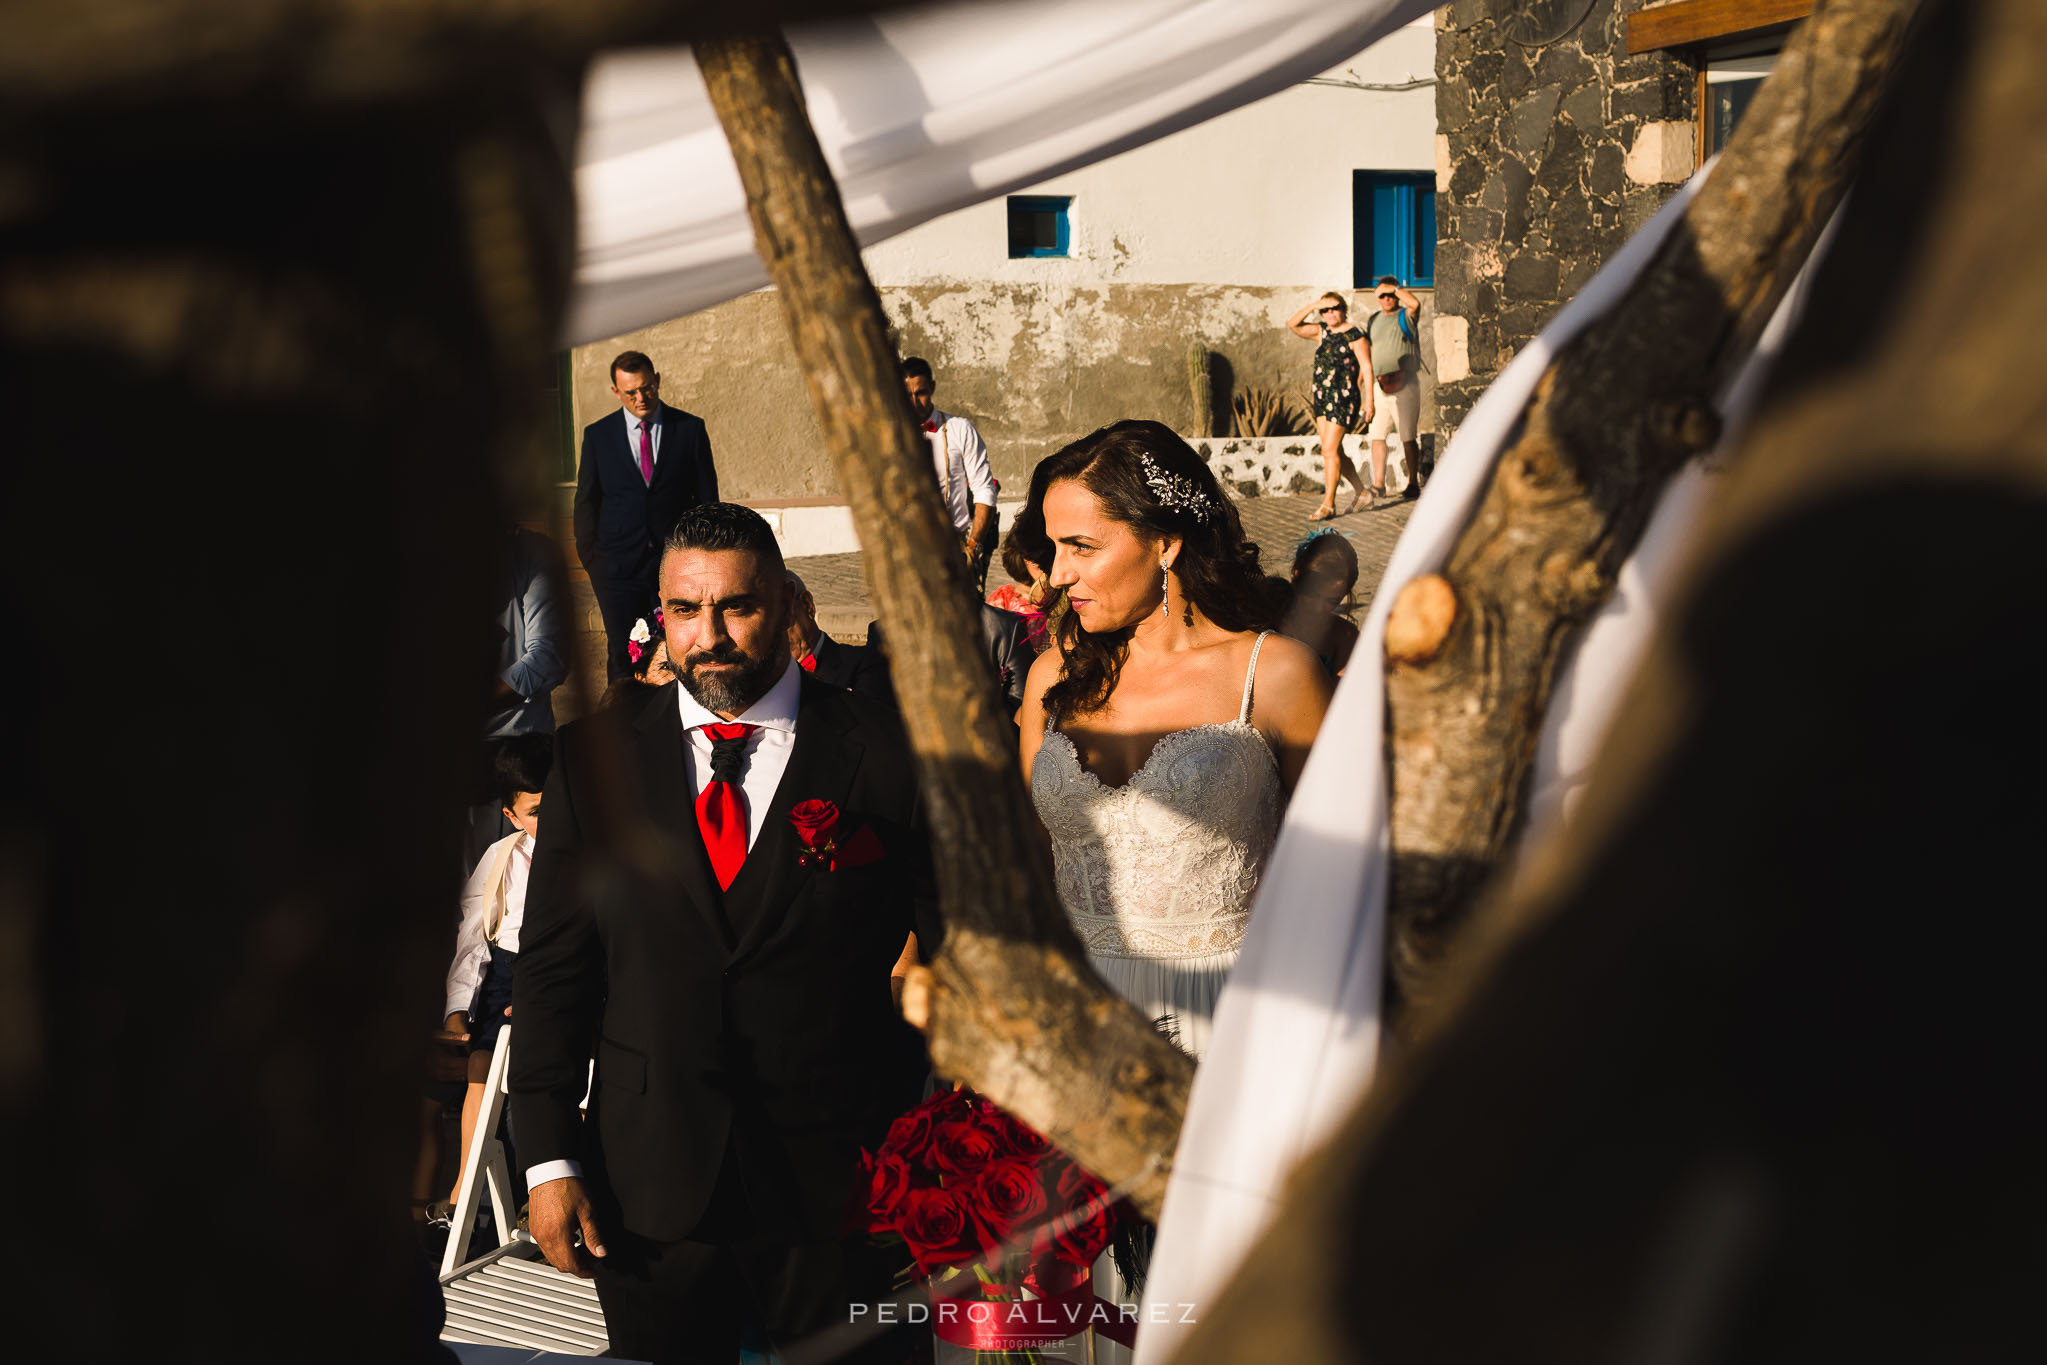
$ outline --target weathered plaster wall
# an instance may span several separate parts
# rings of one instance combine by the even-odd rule
[[[1666,52],[1626,55],[1626,15],[1645,7],[1645,0],[1594,0],[1582,23],[1554,40],[1533,48],[1511,40],[1503,22],[1526,42],[1526,14],[1512,6],[1501,21],[1496,0],[1456,0],[1437,13],[1438,232],[1436,313],[1431,330],[1439,357],[1438,422],[1444,439],[1502,367],[1695,169],[1696,65]]]
[[[904,353],[925,356],[938,372],[940,406],[973,417],[985,437],[1005,493],[1020,493],[1036,461],[1101,425],[1128,417],[1154,417],[1187,434],[1228,434],[1229,394],[1246,386],[1306,390],[1314,345],[1282,328],[1287,315],[1320,292],[1313,284],[1283,288],[1142,284],[1076,286],[952,282],[886,287],[880,291]],[[576,350],[573,371],[579,424],[617,409],[607,390],[609,360],[628,345],[647,352],[663,373],[663,399],[705,418],[719,466],[721,493],[742,500],[839,499],[836,485],[773,293],[764,291],[691,316]],[[1187,373],[1188,349],[1197,342],[1210,350],[1216,430],[1194,433],[1195,404]],[[1432,368],[1429,292],[1422,290],[1424,363]],[[1431,430],[1432,374],[1424,372],[1422,430]]]

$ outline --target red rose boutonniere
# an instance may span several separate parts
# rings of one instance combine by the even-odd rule
[[[833,871],[862,866],[879,860],[884,852],[871,827],[863,826],[842,838],[838,831],[840,812],[833,802],[811,798],[797,804],[790,813],[790,819],[802,845],[798,855],[798,865]]]

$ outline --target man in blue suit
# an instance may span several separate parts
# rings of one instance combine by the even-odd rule
[[[622,408],[585,428],[574,505],[574,531],[578,556],[590,578],[604,624],[607,641],[607,682],[630,673],[627,641],[636,619],[652,617],[661,545],[684,510],[719,500],[717,478],[705,425],[700,418],[659,401],[660,378],[646,354],[628,350],[615,358],[610,369],[611,390]]]

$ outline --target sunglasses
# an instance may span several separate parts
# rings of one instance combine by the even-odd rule
[[[1341,313],[1345,310],[1341,305],[1329,305],[1321,308],[1319,312],[1327,314],[1332,312]]]
[[[1381,300],[1392,299],[1397,299],[1398,295],[1391,293],[1379,293],[1376,297]]]

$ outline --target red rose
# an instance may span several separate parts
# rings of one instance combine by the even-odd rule
[[[1091,1266],[1112,1240],[1117,1221],[1113,1207],[1106,1198],[1107,1190],[1100,1180],[1070,1162],[1055,1179],[1055,1202],[1060,1212],[1053,1225],[1053,1250],[1059,1259],[1081,1266]]]
[[[980,1257],[983,1250],[981,1233],[960,1193],[948,1188],[912,1188],[904,1194],[896,1228],[922,1273],[929,1275],[952,1265]]]
[[[885,1152],[870,1158],[863,1152],[862,1180],[856,1194],[864,1200],[864,1208],[869,1221],[867,1231],[880,1233],[894,1231],[894,1221],[899,1217],[903,1198],[913,1184],[908,1164],[893,1153]]]
[[[1001,1157],[991,1162],[965,1191],[971,1213],[993,1240],[1008,1250],[1020,1250],[1037,1232],[1052,1207],[1043,1172],[1035,1163],[1014,1157]]]
[[[973,1092],[963,1089],[947,1088],[936,1091],[922,1106],[931,1112],[936,1123],[956,1118],[970,1118],[977,1112],[976,1097]]]
[[[939,1122],[932,1131],[929,1157],[932,1165],[945,1174],[955,1176],[971,1176],[977,1174],[1002,1153],[994,1130],[975,1118],[960,1118]]]
[[[1000,1148],[1006,1154],[1035,1160],[1052,1152],[1053,1146],[1037,1131],[996,1106],[988,1105],[986,1109],[989,1123],[996,1133]]]
[[[892,1120],[881,1149],[884,1154],[895,1154],[908,1163],[921,1163],[928,1153],[932,1134],[937,1122],[927,1107],[920,1106]]]
[[[799,803],[791,810],[789,818],[803,843],[810,847],[817,847],[828,840],[841,814],[833,802],[817,799],[809,799]]]
[[[971,1113],[964,1093],[947,1090],[938,1093],[891,1122],[880,1151],[900,1156],[912,1169],[924,1167],[930,1151],[932,1133],[938,1124]]]

